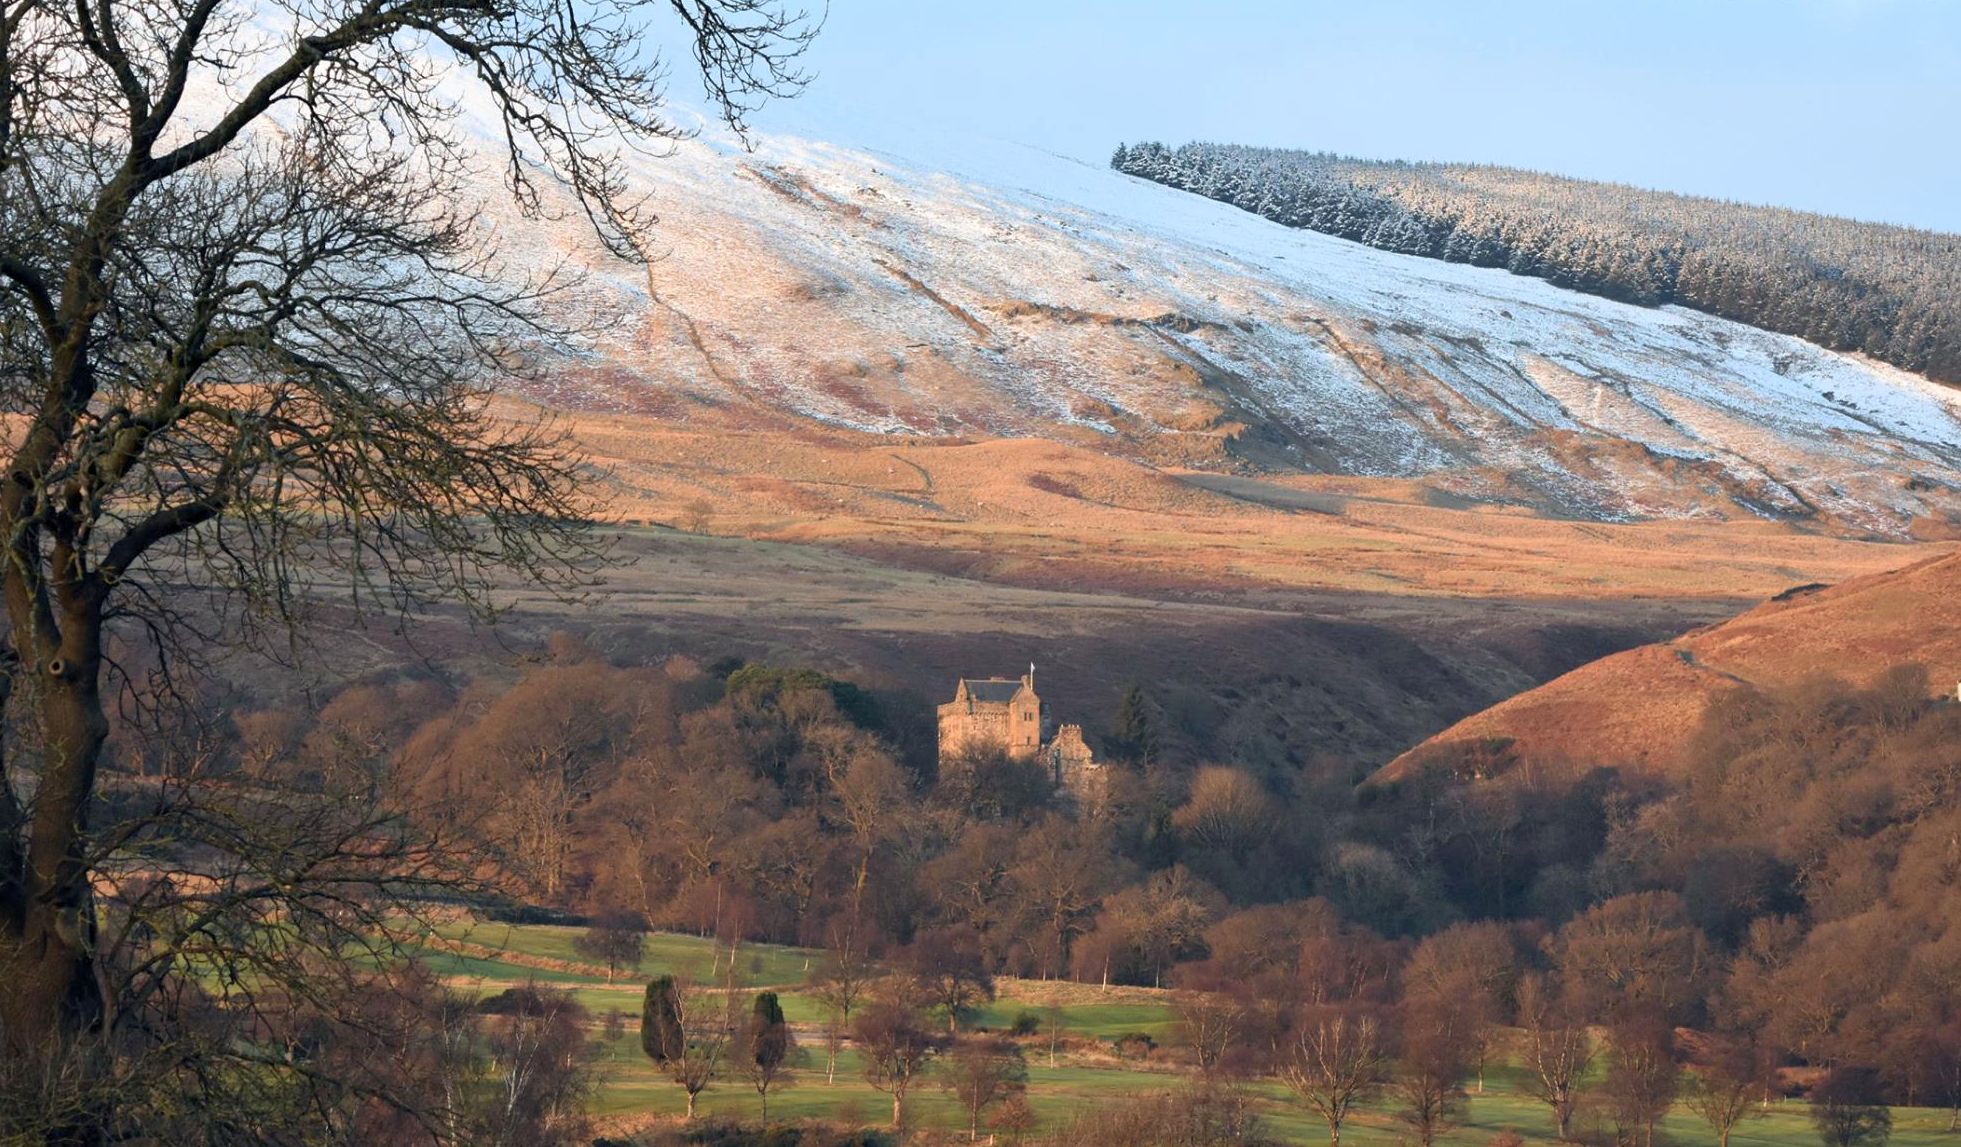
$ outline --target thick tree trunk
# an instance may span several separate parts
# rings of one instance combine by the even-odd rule
[[[865,849],[861,855],[856,868],[853,895],[851,925],[854,944],[858,926],[862,919],[862,902],[868,879],[869,863],[872,856],[872,849]]]
[[[46,1049],[97,1027],[104,1007],[94,964],[95,923],[89,874],[85,861],[86,830],[98,759],[108,729],[97,682],[99,659],[92,616],[66,619],[65,640],[35,666],[40,716],[47,742],[44,766],[24,847],[13,841],[15,871],[0,874],[0,980],[9,986],[0,996],[0,1035],[11,1047]]]

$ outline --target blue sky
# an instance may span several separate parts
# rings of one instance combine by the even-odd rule
[[[803,99],[764,110],[757,127],[849,139],[864,122],[1003,137],[1086,158],[1104,158],[1116,141],[1209,139],[1340,151],[1378,158],[1479,160],[1961,232],[1961,0],[1202,0],[832,0],[828,23],[809,59],[819,78]]]

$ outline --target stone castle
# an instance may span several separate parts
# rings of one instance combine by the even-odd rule
[[[1022,678],[960,678],[952,701],[938,707],[938,756],[942,768],[968,755],[999,751],[1015,760],[1035,760],[1048,772],[1051,782],[1086,804],[1101,802],[1104,782],[1103,763],[1096,761],[1079,724],[1064,724],[1051,735],[1050,712],[1035,689],[1034,666]]]

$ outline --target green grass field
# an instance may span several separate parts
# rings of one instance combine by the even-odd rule
[[[1114,1003],[1069,1005],[1061,1009],[1064,1029],[1070,1037],[1109,1040],[1132,1033],[1142,1032],[1162,1044],[1170,1037],[1173,1019],[1168,1008],[1161,1004]],[[1044,1010],[1044,1001],[1003,996],[982,1007],[970,1025],[996,1031],[1007,1031],[1023,1011],[1031,1011],[1041,1016]]]
[[[455,924],[439,930],[441,936],[503,951],[514,957],[588,965],[593,961],[579,954],[573,944],[582,929],[571,927],[480,922]],[[664,972],[699,981],[720,981],[726,973],[715,945],[700,937],[655,932],[647,937],[646,957],[639,973],[627,972],[629,979]],[[793,986],[805,982],[820,953],[808,950],[768,945],[745,945],[736,955],[742,985],[755,988]],[[571,980],[592,980],[603,983],[605,977],[564,974]],[[510,966],[537,971],[537,966],[514,962]]]
[[[588,963],[571,947],[577,928],[477,924],[443,929],[443,937],[504,952],[499,958],[429,949],[425,961],[460,990],[486,994],[529,979],[566,990],[592,1014],[596,1029],[612,1009],[621,1012],[624,1032],[612,1040],[594,1031],[601,1048],[594,1114],[603,1117],[679,1116],[686,1106],[683,1093],[648,1062],[638,1048],[637,1021],[643,984],[651,976],[669,972],[702,982],[723,982],[728,970],[710,940],[666,933],[650,936],[644,965],[608,984],[603,974],[549,966]],[[1072,1002],[1061,1008],[1067,1047],[1053,1068],[1039,1039],[1028,1044],[1030,1106],[1044,1126],[1138,1094],[1177,1089],[1185,1079],[1162,1052],[1151,1062],[1122,1061],[1110,1054],[1113,1038],[1142,1031],[1164,1045],[1175,1039],[1173,1016],[1165,1004],[1138,1001],[1132,991],[1123,1002]],[[771,988],[782,993],[786,1016],[802,1030],[801,1061],[788,1088],[771,1092],[771,1118],[813,1117],[882,1124],[890,1117],[890,1098],[863,1081],[857,1056],[847,1048],[840,1056],[834,1083],[826,1083],[820,1005],[797,990],[817,965],[818,952],[749,944],[737,954],[737,983],[744,990]],[[1444,1142],[1454,1147],[1482,1147],[1502,1131],[1515,1130],[1530,1144],[1555,1144],[1549,1110],[1524,1092],[1521,1072],[1498,1064],[1488,1072],[1484,1094],[1469,1094]],[[1731,1147],[1820,1147],[1803,1102],[1785,1101],[1736,1128]],[[1327,1129],[1277,1082],[1257,1081],[1247,1086],[1258,1101],[1270,1135],[1292,1143],[1325,1144]],[[1945,1109],[1895,1108],[1893,1147],[1961,1147],[1961,1135],[1949,1134]],[[1343,1142],[1356,1147],[1399,1147],[1409,1139],[1386,1098],[1377,1100],[1344,1126]],[[917,1085],[907,1103],[914,1120],[964,1130],[965,1117],[930,1075]],[[719,1081],[700,1097],[700,1114],[756,1118],[760,1099],[742,1080]],[[973,1016],[973,1026],[1005,1031],[1022,1011],[1042,1012],[1045,1001],[1005,994]],[[1663,1126],[1673,1147],[1714,1147],[1715,1137],[1707,1126],[1678,1104]]]

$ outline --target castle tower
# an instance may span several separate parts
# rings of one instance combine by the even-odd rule
[[[1095,760],[1092,751],[1086,742],[1080,725],[1064,724],[1044,751],[1055,787],[1069,793],[1082,807],[1091,808],[1101,805],[1106,795],[1107,775],[1104,764]]]
[[[938,707],[939,756],[942,763],[967,754],[990,751],[1003,752],[1019,760],[1037,756],[1046,737],[1047,710],[1034,688],[1033,665],[1029,674],[1018,680],[1003,678],[959,679],[954,699]]]

